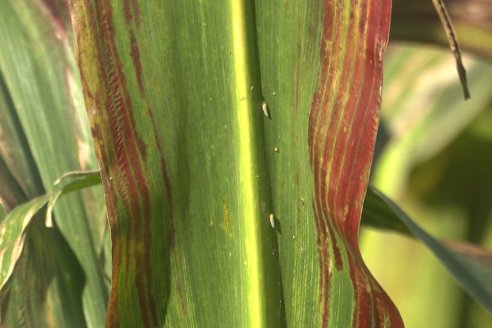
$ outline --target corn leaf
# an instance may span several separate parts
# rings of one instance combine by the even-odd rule
[[[158,2],[74,0],[70,3],[85,99],[104,186],[113,245],[112,287],[107,318],[107,326],[211,326],[240,327],[279,326],[402,326],[401,320],[393,304],[364,266],[357,245],[358,229],[378,122],[383,55],[389,26],[389,2],[276,2],[268,1]]]
[[[0,228],[0,251],[1,255],[0,286],[1,295],[5,294],[5,286],[22,252],[27,229],[31,221],[40,210],[42,208],[47,205],[46,218],[46,222],[50,221],[54,205],[60,196],[81,189],[100,184],[100,179],[97,173],[90,173],[83,176],[79,180],[70,183],[59,190],[38,197],[17,207],[8,213],[2,221]]]
[[[47,232],[47,237],[30,239],[41,249],[24,246],[28,230],[33,220],[43,207],[47,206],[46,215],[46,221],[50,220],[54,205],[60,196],[75,191],[100,184],[100,179],[98,173],[89,173],[55,191],[38,197],[17,207],[8,213],[0,224],[0,301],[3,305],[2,310],[11,307],[15,307],[15,312],[5,311],[5,324],[22,323],[30,326],[39,324],[48,325],[54,324],[53,319],[59,324],[81,327],[85,326],[85,320],[82,308],[82,290],[84,279],[81,268],[72,255],[58,257],[54,258],[55,262],[48,265],[42,263],[43,249],[54,247],[63,247],[57,251],[64,253],[70,251],[63,239],[57,238],[56,231]],[[54,317],[49,324],[42,313],[36,313],[34,308],[23,299],[18,300],[17,295],[25,295],[26,291],[18,284],[11,284],[9,280],[17,266],[22,266],[47,276],[48,283],[57,269],[65,273],[60,282],[56,282],[54,298],[48,296],[48,303],[55,302]],[[32,287],[37,291],[42,288],[39,281],[35,279],[26,279],[22,281],[25,287]],[[23,277],[27,271],[20,269],[16,278]],[[36,232],[31,232],[31,236],[39,234],[41,229],[38,223]],[[25,257],[21,259],[22,252],[35,253]],[[49,291],[39,291],[40,295]],[[63,258],[61,263],[55,261]],[[64,312],[63,314],[55,313],[58,311]],[[6,296],[9,292],[14,295]]]
[[[274,210],[281,224],[282,232],[279,236],[280,260],[285,297],[287,322],[295,326],[366,326],[401,325],[398,313],[391,302],[363,265],[358,248],[358,228],[378,123],[381,79],[381,62],[386,42],[389,2],[358,2],[353,7],[347,2],[340,3],[288,2],[261,1],[257,7],[257,15],[263,94],[270,107],[272,120],[265,123],[266,149],[269,166]],[[314,303],[319,312],[315,318],[310,310]]]

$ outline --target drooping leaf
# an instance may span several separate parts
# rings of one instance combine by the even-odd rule
[[[386,230],[393,232],[398,232],[405,235],[410,235],[410,232],[403,222],[399,219],[398,215],[382,202],[379,200],[378,196],[371,191],[370,187],[365,197],[361,221],[361,224],[379,229]]]
[[[42,208],[47,205],[46,217],[47,221],[51,217],[54,206],[59,197],[65,194],[99,184],[100,180],[98,173],[89,173],[81,176],[78,180],[68,184],[59,190],[40,196],[30,201],[15,208],[7,214],[0,224],[0,300],[4,300],[3,299],[8,290],[6,287],[8,281],[18,261],[23,250],[27,230],[31,222]]]
[[[26,204],[20,206],[13,210],[5,219],[2,223],[0,233],[1,264],[0,279],[0,292],[1,290],[0,299],[3,299],[3,296],[6,292],[5,285],[13,270],[22,252],[26,230],[31,220],[38,211],[48,202],[50,195],[44,195]]]
[[[82,294],[86,280],[82,269],[71,249],[57,228],[45,228],[42,218],[32,220],[26,233],[22,253],[16,264],[11,276],[6,285],[2,286],[1,297],[6,292],[5,296],[1,301],[1,319],[0,326],[9,327],[87,327],[82,304]]]
[[[403,222],[412,235],[424,243],[445,266],[467,293],[486,309],[492,313],[492,286],[490,283],[490,279],[492,271],[492,252],[484,250],[474,245],[451,242],[440,242],[427,233],[410,219],[394,202],[376,189],[372,187],[368,189],[368,199],[373,205],[384,209],[384,213],[389,213]]]
[[[66,241],[61,235],[57,227],[51,228],[44,227],[45,222],[41,219],[39,209],[48,204],[45,217],[51,213],[55,202],[60,196],[101,183],[98,174],[90,173],[70,183],[56,191],[43,195],[17,207],[9,213],[0,224],[0,259],[0,296],[2,316],[0,325],[11,326],[16,325],[54,327],[64,326],[77,327],[85,327],[87,323],[82,303],[82,294],[86,280],[83,271]]]

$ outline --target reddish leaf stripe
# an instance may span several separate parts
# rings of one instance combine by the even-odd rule
[[[332,262],[337,270],[343,270],[342,256],[347,258],[353,285],[356,304],[353,323],[355,327],[381,327],[387,322],[396,327],[403,326],[398,312],[391,301],[374,279],[365,266],[360,255],[358,247],[358,231],[363,201],[367,185],[379,115],[380,89],[382,78],[381,60],[388,34],[390,7],[390,0],[367,1],[353,0],[349,4],[336,1],[325,0],[324,29],[320,52],[322,60],[321,73],[318,79],[318,86],[313,99],[309,125],[309,145],[311,166],[314,174],[316,227],[318,232],[319,265],[321,270],[320,285],[320,299],[323,327],[328,325],[329,296],[331,275],[329,269]],[[343,241],[344,247],[338,244],[337,236]],[[345,15],[349,8],[349,18]],[[342,29],[348,23],[347,30]]]
[[[328,208],[323,199],[326,199],[326,190],[324,182],[315,176],[315,186],[316,194],[324,195],[316,198],[317,206],[317,211],[318,233],[322,239],[322,243],[318,244],[318,248],[321,252],[320,257],[320,269],[322,273],[320,281],[320,303],[323,307],[322,312],[322,322],[325,328],[328,324],[329,294],[330,279],[331,273],[329,270],[331,260],[328,255],[328,248],[330,244],[333,250],[333,261],[337,270],[342,270],[342,260],[339,247],[333,231],[332,222],[326,218],[326,212]],[[340,18],[343,7],[338,7],[338,2],[333,9],[328,3],[325,3],[325,17],[329,15],[336,17],[330,21],[332,25],[325,23],[324,28],[324,33],[334,40],[325,43],[326,38],[322,41],[321,58],[330,58],[332,49],[341,49],[345,43],[342,39],[342,33],[334,34],[335,26],[338,26],[337,17]],[[330,100],[325,97],[331,93],[326,91],[330,89],[331,83],[335,82],[336,65],[333,65],[331,59],[322,66],[322,70],[320,86],[321,86],[312,102],[325,104]],[[316,123],[310,126],[310,132],[317,131],[319,126],[326,127],[326,121],[329,117],[326,111],[321,110],[322,106],[313,106],[311,115],[321,116],[319,121],[310,119],[310,123]],[[319,172],[322,176],[326,175],[327,166],[319,163],[319,157],[314,159],[314,172]],[[309,149],[316,150],[314,153],[319,153],[322,143],[314,139],[319,135],[313,134],[309,141],[312,141]],[[334,121],[339,114],[337,111],[332,113],[333,117]],[[332,47],[328,47],[331,43]],[[311,161],[313,164],[313,156]]]
[[[163,180],[163,184],[167,201],[169,205],[168,213],[170,226],[169,227],[169,246],[170,250],[174,250],[175,246],[175,222],[172,201],[171,183],[170,182],[169,175],[162,145],[160,141],[159,133],[152,109],[148,109],[147,113],[150,120],[152,132],[156,146],[161,165],[161,172]]]
[[[109,117],[111,132],[115,140],[116,152],[118,160],[116,179],[117,189],[123,198],[123,204],[130,215],[127,234],[131,238],[127,240],[125,252],[125,264],[127,275],[126,285],[129,286],[131,259],[135,257],[136,263],[135,268],[136,272],[135,279],[142,318],[145,325],[151,325],[156,322],[156,317],[148,313],[154,311],[151,306],[154,302],[150,293],[144,292],[148,290],[145,285],[143,258],[144,240],[150,242],[152,238],[143,238],[140,225],[145,224],[137,220],[150,217],[148,211],[150,204],[148,192],[142,170],[141,161],[139,154],[133,118],[131,112],[131,102],[126,85],[126,81],[124,77],[114,43],[114,33],[112,29],[112,13],[109,9],[100,13],[107,16],[101,16],[103,29],[103,39],[108,47],[104,48],[108,75],[110,79],[108,85],[110,92],[106,108]],[[143,204],[141,204],[141,195],[143,199]],[[111,91],[114,95],[111,100]]]
[[[382,76],[382,57],[386,42],[389,24],[389,11],[384,15],[385,9],[379,0],[367,1],[369,12],[366,21],[367,25],[364,49],[364,59],[360,58],[361,74],[366,80],[361,89],[362,93],[357,99],[355,116],[352,118],[353,130],[356,134],[353,138],[355,145],[352,159],[349,163],[350,169],[342,170],[346,175],[346,181],[354,181],[360,178],[360,183],[346,184],[347,189],[341,201],[347,205],[356,194],[355,205],[350,207],[345,220],[345,232],[352,245],[358,245],[358,232],[361,213],[369,176],[372,157],[379,119]]]
[[[157,326],[157,318],[155,302],[148,284],[152,281],[152,272],[150,247],[145,247],[143,243],[151,243],[152,239],[151,228],[150,198],[144,171],[144,164],[145,148],[141,144],[140,138],[137,133],[132,112],[132,105],[120,59],[116,48],[112,12],[112,8],[107,2],[95,2],[95,9],[90,2],[85,2],[86,7],[89,11],[89,17],[96,19],[100,24],[89,29],[94,32],[93,39],[102,41],[98,46],[100,52],[97,58],[99,62],[99,70],[106,91],[105,112],[99,114],[108,116],[101,122],[109,122],[109,131],[102,136],[107,136],[106,140],[112,140],[115,144],[107,143],[101,153],[108,152],[101,157],[109,159],[114,158],[110,163],[109,174],[116,188],[111,188],[109,183],[105,183],[107,195],[117,191],[117,199],[121,199],[124,210],[128,215],[127,219],[126,231],[120,231],[121,223],[115,221],[111,224],[113,240],[120,237],[122,233],[129,237],[122,244],[115,242],[113,249],[113,280],[107,322],[108,326],[118,325],[118,313],[120,301],[118,294],[120,274],[125,274],[124,284],[130,292],[132,272],[135,271],[135,283],[142,320],[145,326]],[[130,40],[133,61],[138,60],[138,45]],[[125,256],[121,257],[120,250],[115,247],[124,247]],[[119,267],[123,264],[126,270],[122,273]],[[141,80],[140,72],[136,72],[137,78]],[[119,215],[119,220],[123,219],[125,215]],[[99,27],[98,32],[95,27]],[[124,263],[119,263],[123,259]]]
[[[140,27],[141,23],[141,13],[139,5],[137,0],[124,0],[123,3],[123,9],[125,21],[126,24],[129,25],[134,21],[137,28]]]
[[[349,173],[343,177],[348,181],[355,181],[360,178],[361,183],[355,183],[347,184],[345,193],[341,193],[336,196],[338,202],[349,204],[353,195],[364,195],[367,182],[372,152],[367,150],[372,148],[376,131],[370,131],[378,124],[377,115],[380,99],[377,93],[381,79],[381,66],[378,71],[374,69],[374,63],[380,62],[382,58],[371,59],[373,55],[369,50],[376,41],[373,36],[374,25],[368,23],[377,18],[378,12],[368,14],[368,18],[364,27],[365,44],[362,48],[366,56],[359,58],[357,66],[361,71],[361,76],[367,77],[365,84],[359,92],[355,93],[359,96],[355,105],[349,104],[360,111],[355,113],[363,118],[351,117],[353,140],[357,141],[356,145],[348,151],[354,155],[345,172]],[[392,303],[383,300],[385,306],[376,308],[376,304],[381,304],[382,300],[378,299],[380,288],[370,274],[364,265],[357,246],[359,222],[362,208],[362,198],[355,198],[354,203],[342,217],[345,221],[340,224],[345,223],[341,232],[346,238],[354,253],[349,255],[350,272],[353,283],[356,301],[355,318],[354,326],[359,327],[373,326],[377,327],[382,326],[386,320],[381,319],[387,317],[387,311],[393,307]],[[379,7],[370,3],[368,8],[380,11]],[[359,102],[370,104],[367,109],[360,107]],[[384,299],[390,300],[385,294]],[[372,121],[375,114],[377,119]]]
[[[346,174],[350,173],[347,166],[356,161],[356,157],[350,158],[346,158],[349,156],[334,156],[331,158],[330,154],[351,154],[354,146],[357,147],[356,139],[350,134],[359,132],[356,125],[357,103],[360,99],[358,96],[362,87],[362,83],[354,83],[354,80],[363,75],[362,66],[364,59],[357,55],[360,48],[357,38],[353,40],[345,40],[348,44],[341,77],[340,84],[334,94],[338,95],[336,99],[335,107],[340,114],[330,119],[329,126],[329,131],[335,131],[332,144],[327,141],[323,158],[323,167],[330,159],[332,162],[330,168],[326,176],[331,178],[324,182],[330,184],[329,189],[323,199],[329,211],[329,217],[334,218],[336,227],[342,237],[351,236],[343,230],[345,230],[343,224],[348,212],[348,202],[340,198],[346,182]],[[364,30],[360,30],[361,24],[350,24],[347,37],[350,38],[354,35],[364,35]],[[362,20],[362,17],[357,17],[357,11],[354,12],[353,22]],[[343,90],[348,90],[348,92],[343,92]]]
[[[123,1],[122,7],[128,35],[128,49],[123,51],[123,55],[132,59],[136,83],[139,93],[130,95],[123,67],[116,44],[113,17],[113,9],[107,1],[72,0],[70,4],[76,29],[78,62],[81,72],[91,128],[102,173],[113,245],[113,274],[107,321],[107,326],[120,326],[122,313],[140,309],[140,318],[134,317],[133,324],[140,326],[159,326],[162,319],[162,311],[157,311],[155,296],[160,290],[151,289],[154,270],[167,269],[162,263],[154,267],[152,259],[152,250],[161,246],[167,250],[174,248],[174,223],[172,205],[171,186],[163,151],[152,109],[146,104],[137,106],[146,106],[152,135],[146,141],[139,136],[133,115],[135,96],[145,103],[145,94],[142,63],[140,61],[140,52],[135,31],[141,24],[140,10],[136,0]],[[152,242],[153,223],[162,222],[163,210],[167,204],[170,241],[169,248],[161,242]],[[156,172],[147,168],[147,142],[158,154],[152,154],[152,159],[160,162],[161,170]],[[154,195],[149,188],[163,188],[166,200],[150,198]],[[154,180],[161,173],[162,184],[147,183]],[[167,301],[158,299],[160,306]],[[99,78],[94,86],[93,81],[93,77]],[[134,294],[138,298],[134,304]],[[156,221],[152,216],[159,216]]]
[[[145,95],[143,83],[142,71],[142,67],[140,59],[140,54],[138,45],[135,36],[133,29],[130,28],[130,37],[131,51],[131,55],[132,61],[137,79],[137,83],[140,94],[140,95],[144,96]]]
[[[319,200],[324,198],[317,197],[315,200],[315,206],[318,237],[319,264],[321,273],[320,282],[320,304],[322,307],[322,324],[325,328],[328,324],[329,292],[331,271],[329,269],[330,265],[329,246],[333,249],[334,263],[338,270],[342,270],[342,261],[339,247],[333,233],[330,222],[325,217],[326,206]],[[321,43],[321,58],[330,58],[332,49],[341,49],[340,34],[334,34],[336,25],[337,3],[333,8],[329,3],[325,3],[325,17],[334,17],[331,21],[325,19],[323,34],[324,38]],[[324,96],[327,92],[322,92],[319,88],[313,101],[310,120],[309,134],[310,158],[313,168],[313,172],[321,172],[327,169],[319,164],[319,158],[314,158],[313,154],[319,154],[318,146],[321,145],[314,139],[318,136],[314,133],[317,129],[316,125],[317,121],[311,119],[314,115],[316,117],[326,114],[321,110],[320,102],[324,102]],[[329,72],[332,65],[332,61],[322,62],[320,79],[326,81],[320,81],[319,85],[323,88],[323,86],[328,86],[327,76],[334,77]],[[314,181],[315,187],[315,194],[324,193],[323,184],[315,177]]]

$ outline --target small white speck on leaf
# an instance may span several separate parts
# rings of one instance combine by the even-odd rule
[[[271,118],[270,114],[269,109],[265,101],[262,101],[261,106],[261,108],[263,112],[266,117],[271,119]]]
[[[275,230],[275,218],[273,213],[271,213],[269,217],[270,223],[273,229],[274,228]]]

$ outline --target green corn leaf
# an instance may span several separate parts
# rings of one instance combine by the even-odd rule
[[[5,286],[8,279],[12,273],[15,266],[22,252],[25,236],[25,232],[31,220],[34,216],[42,207],[46,205],[51,195],[44,195],[26,204],[20,206],[11,212],[2,222],[0,233],[0,244],[1,254],[0,289],[2,292],[0,299],[2,299],[6,291]]]
[[[81,174],[78,180],[70,183],[58,190],[38,197],[15,208],[7,214],[0,224],[0,299],[1,301],[8,290],[6,287],[9,279],[20,257],[23,250],[26,233],[31,222],[42,208],[47,206],[45,218],[47,222],[51,221],[51,217],[54,206],[59,197],[68,193],[100,184],[100,178],[98,172],[92,173]]]
[[[399,219],[398,215],[382,202],[376,194],[371,191],[371,186],[365,197],[362,215],[361,224],[367,226],[392,232],[397,232],[406,235],[411,235],[411,233],[403,222]]]
[[[19,324],[30,326],[60,326],[85,327],[86,319],[82,309],[82,289],[85,279],[80,266],[71,252],[67,244],[58,238],[57,231],[52,228],[44,232],[41,222],[35,220],[39,215],[42,208],[47,206],[45,218],[49,221],[54,206],[59,197],[72,192],[100,184],[100,174],[91,172],[79,176],[78,180],[70,182],[58,190],[38,197],[17,207],[8,213],[0,224],[0,301],[2,305],[2,324],[8,325]],[[44,313],[28,302],[21,296],[28,294],[25,288],[31,288],[37,293],[35,299],[45,293],[47,306],[52,314],[51,318],[47,320]],[[48,291],[44,281],[48,282],[56,276],[58,269],[65,273]],[[47,251],[51,255],[51,262],[47,264],[41,262]],[[31,276],[35,271],[39,276],[27,279],[29,272]],[[28,235],[29,228],[31,235],[29,240]],[[15,311],[7,311],[13,307]],[[47,249],[50,245],[53,249]],[[26,237],[28,242],[26,246]]]
[[[82,84],[105,191],[113,245],[112,286],[106,325],[211,327],[342,326],[402,326],[398,311],[364,266],[357,246],[358,230],[378,121],[382,70],[381,63],[389,27],[389,2],[221,1],[206,2],[110,1],[70,1]]]

